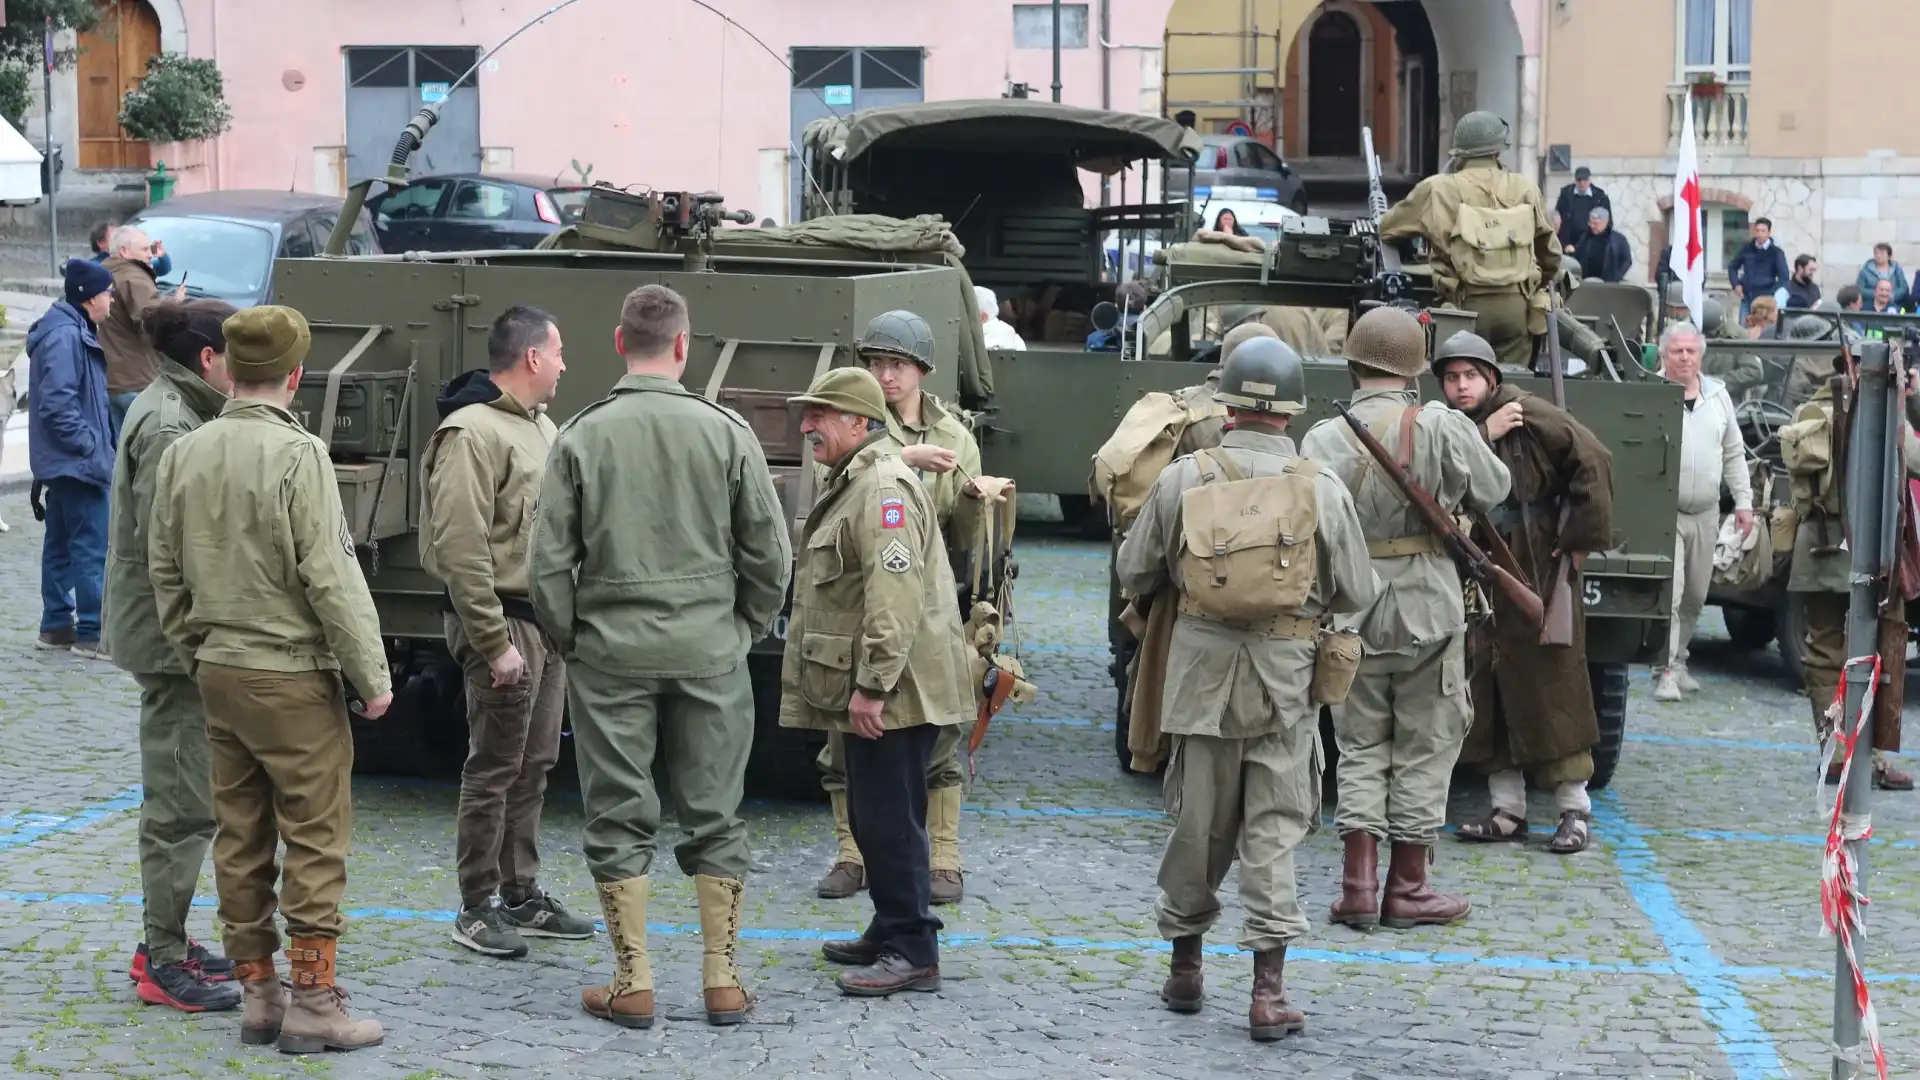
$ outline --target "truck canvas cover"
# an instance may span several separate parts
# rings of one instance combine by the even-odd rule
[[[823,149],[845,165],[880,147],[890,150],[930,147],[1008,152],[1070,148],[1080,168],[1108,175],[1137,160],[1192,161],[1200,145],[1198,134],[1163,118],[1142,114],[1090,109],[1028,99],[1011,98],[930,102],[865,110],[850,117],[815,120],[803,133],[804,148],[810,158]]]

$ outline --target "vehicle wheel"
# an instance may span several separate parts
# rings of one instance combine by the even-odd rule
[[[1106,517],[1104,504],[1096,504],[1092,498],[1086,495],[1059,494],[1058,499],[1064,524],[1075,532],[1083,539],[1101,541],[1110,539],[1111,534]]]
[[[1600,740],[1593,750],[1594,773],[1588,784],[1589,791],[1604,790],[1611,782],[1622,753],[1626,723],[1629,680],[1629,670],[1626,664],[1589,664],[1590,685],[1598,724]]]
[[[354,743],[354,772],[371,775],[422,777],[445,774],[449,766],[449,754],[439,734],[447,725],[447,715],[461,715],[464,698],[458,667],[446,670],[449,665],[430,665],[418,671],[395,690],[388,712],[377,721],[367,721],[350,715],[350,726]],[[454,760],[451,767],[457,776],[461,762]]]
[[[1787,592],[1783,597],[1775,619],[1777,627],[1776,642],[1780,656],[1792,679],[1804,686],[1804,667],[1802,654],[1806,628],[1806,616],[1803,596]]]
[[[749,784],[755,793],[777,798],[816,802],[825,798],[816,760],[825,735],[779,726],[779,716],[781,656],[752,654],[748,657],[749,674],[753,689],[755,732],[747,770]]]
[[[1774,611],[1728,605],[1722,605],[1721,609],[1732,641],[1736,647],[1747,650],[1763,649],[1775,639],[1778,620]]]

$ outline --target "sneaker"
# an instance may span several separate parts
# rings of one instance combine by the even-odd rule
[[[37,649],[53,651],[62,651],[71,649],[76,642],[76,632],[70,627],[65,629],[41,632],[36,639],[35,645]]]
[[[144,1003],[163,1005],[188,1013],[232,1010],[241,1004],[241,994],[236,986],[208,983],[188,961],[176,964],[147,965],[144,977],[136,985],[136,994]]]
[[[99,640],[78,641],[72,645],[71,650],[72,654],[83,659],[104,660],[110,660],[110,656]]]
[[[517,930],[507,923],[499,907],[490,901],[484,905],[463,910],[456,919],[451,936],[456,943],[483,955],[507,958],[520,958],[528,953],[528,946]]]
[[[1697,694],[1701,689],[1700,683],[1691,676],[1687,668],[1683,665],[1679,665],[1674,669],[1679,689],[1686,694]]]
[[[1677,702],[1683,700],[1683,695],[1675,671],[1670,668],[1659,670],[1654,695],[1655,700],[1661,702]]]
[[[189,938],[186,963],[199,969],[206,982],[224,982],[233,979],[234,963],[227,957],[214,953],[196,940]]]
[[[506,924],[524,936],[577,940],[590,939],[596,931],[593,920],[570,913],[559,901],[533,885],[522,902],[509,905],[503,896],[502,915]]]

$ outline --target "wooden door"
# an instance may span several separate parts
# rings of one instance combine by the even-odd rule
[[[146,169],[149,165],[147,143],[128,139],[118,121],[123,96],[144,78],[149,59],[160,51],[160,31],[157,16],[144,0],[102,0],[100,24],[93,30],[79,35],[77,70],[80,153],[80,169]]]
[[[1308,156],[1356,157],[1360,155],[1362,36],[1354,20],[1343,12],[1329,11],[1316,21],[1309,33],[1308,122]]]

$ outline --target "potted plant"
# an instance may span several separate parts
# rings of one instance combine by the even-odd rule
[[[174,172],[202,167],[199,143],[225,132],[231,126],[232,112],[224,98],[224,82],[218,67],[211,59],[162,52],[150,58],[147,76],[124,96],[119,121],[128,137],[149,142],[151,163],[166,162]]]
[[[1704,97],[1713,97],[1718,96],[1725,86],[1714,72],[1696,72],[1691,77],[1689,81],[1692,92],[1695,96]]]

